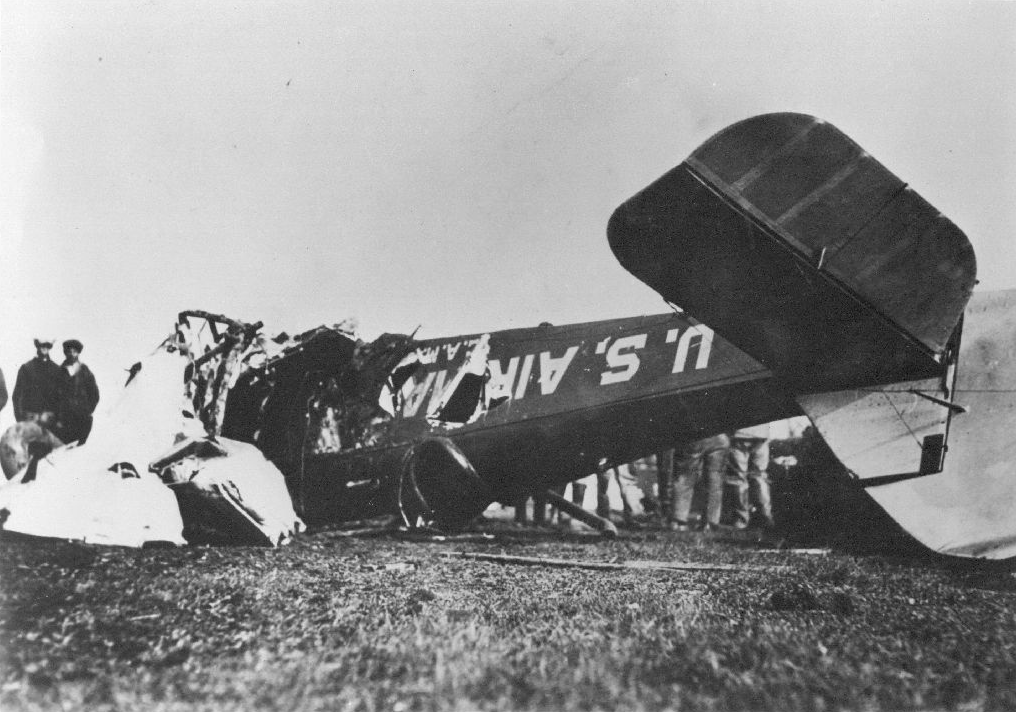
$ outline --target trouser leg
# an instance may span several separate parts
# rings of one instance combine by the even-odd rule
[[[748,500],[748,464],[749,458],[748,445],[743,441],[735,440],[729,450],[728,465],[725,488],[730,506],[732,524],[737,528],[747,527],[750,514]]]
[[[767,526],[772,526],[774,523],[772,512],[770,484],[766,473],[753,473],[749,478],[750,498],[759,516]]]
[[[673,518],[673,472],[674,450],[670,449],[657,454],[657,471],[658,497],[660,508],[660,517],[663,522],[670,522]]]
[[[514,518],[516,523],[528,523],[528,514],[527,510],[528,496],[519,496],[514,503]]]
[[[638,480],[634,473],[630,464],[623,464],[615,468],[615,475],[620,492],[625,520],[631,520],[634,515],[642,511],[640,499],[641,495],[641,490],[638,485]]]
[[[608,490],[610,478],[610,468],[602,468],[596,472],[597,496],[597,505],[596,512],[598,516],[605,518],[609,518],[610,514],[610,506],[608,494]]]
[[[650,455],[637,461],[637,465],[633,465],[633,474],[636,480],[640,495],[638,499],[642,514],[646,515],[657,512],[659,507],[658,495],[656,491],[655,480],[655,471],[658,466],[654,455]]]
[[[586,484],[578,482],[570,483],[572,488],[571,493],[571,501],[575,504],[581,507],[584,503],[586,488]]]
[[[533,523],[536,525],[544,525],[547,521],[547,500],[541,491],[533,495],[534,504],[533,509]]]
[[[771,526],[773,522],[770,485],[767,470],[769,463],[769,441],[762,441],[753,446],[750,456],[749,481],[751,500],[765,524]]]
[[[707,499],[705,517],[705,522],[710,525],[719,525],[722,513],[724,480],[728,454],[728,448],[710,450],[704,455],[703,470],[707,488]]]
[[[694,449],[684,449],[680,452],[676,452],[674,467],[675,472],[674,483],[674,519],[681,523],[686,523],[689,519],[696,485],[699,479],[702,467],[702,453]]]
[[[572,482],[572,504],[581,507],[585,506],[585,490],[586,486],[585,482]]]

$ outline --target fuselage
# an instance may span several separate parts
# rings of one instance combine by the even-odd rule
[[[743,425],[786,417],[800,413],[790,394],[778,386],[767,369],[706,327],[681,314],[672,313],[560,326],[546,326],[419,341],[412,345],[421,363],[399,390],[393,413],[383,425],[384,436],[370,443],[329,451],[311,442],[302,454],[299,473],[280,465],[291,481],[291,489],[309,521],[364,518],[398,507],[399,458],[416,443],[437,437],[451,441],[470,462],[494,499],[504,501],[588,475],[604,462],[620,463],[693,439]],[[475,392],[476,411],[456,422],[445,420],[442,406],[463,382],[455,377],[467,369],[476,348],[485,348],[486,372],[482,389]]]

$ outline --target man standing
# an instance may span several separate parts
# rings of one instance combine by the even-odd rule
[[[764,527],[770,528],[774,525],[768,476],[770,427],[766,424],[737,430],[731,435],[730,462],[727,484],[731,491],[733,503],[732,510],[735,528],[742,529],[748,526],[750,518],[750,504],[754,504],[756,511],[761,519]]]
[[[673,482],[674,448],[656,452],[657,470],[658,508],[660,521],[663,526],[670,528],[674,519],[673,512]],[[676,529],[676,524],[672,527]]]
[[[84,345],[74,338],[63,342],[65,360],[61,367],[64,380],[63,392],[64,396],[60,411],[61,435],[64,442],[85,441],[92,427],[92,415],[99,400],[99,393],[95,379],[89,368],[78,359]]]
[[[605,519],[610,519],[610,500],[608,494],[609,485],[612,476],[616,480],[620,495],[622,505],[624,526],[635,527],[635,514],[641,509],[636,493],[640,491],[638,487],[638,481],[629,464],[627,463],[617,465],[609,464],[605,459],[600,462],[596,472],[597,484],[597,515]]]
[[[700,528],[704,531],[716,530],[719,526],[722,511],[724,474],[730,443],[728,436],[723,433],[681,445],[674,450],[674,487],[672,519],[666,526],[680,531],[688,529],[696,486],[703,477],[707,487],[706,511],[700,521]]]
[[[53,421],[60,407],[64,375],[60,368],[50,360],[49,354],[53,344],[53,339],[34,339],[36,349],[36,357],[22,365],[19,370],[12,396],[15,417],[17,421],[31,420],[45,423]]]

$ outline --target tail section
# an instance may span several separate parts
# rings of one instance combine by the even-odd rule
[[[977,270],[972,247],[958,228],[836,128],[810,116],[773,113],[739,122],[710,138],[684,162],[620,206],[609,221],[608,238],[616,257],[629,271],[769,368],[790,389],[840,461],[889,514],[923,545],[946,555],[1016,560],[1016,466],[1011,446],[1016,424],[1016,291],[971,296]]]
[[[1016,422],[1016,290],[973,295],[964,317],[955,371],[945,382],[932,380],[895,384],[889,387],[802,396],[797,399],[841,462],[884,510],[925,546],[944,554],[992,559],[1016,558],[1016,466],[1012,446]],[[934,444],[942,441],[940,467],[935,467]]]
[[[781,376],[799,385],[843,388],[938,375],[947,344],[975,282],[975,259],[964,233],[835,127],[807,115],[783,113],[759,116],[734,124],[708,140],[679,166],[618,207],[607,226],[610,245],[622,265],[670,301],[686,309]]]

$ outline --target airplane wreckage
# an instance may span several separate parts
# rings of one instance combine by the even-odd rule
[[[685,311],[563,326],[538,327],[426,340],[389,333],[367,344],[344,327],[321,327],[292,338],[272,340],[261,335],[259,326],[199,311],[182,312],[176,329],[149,360],[135,366],[123,394],[88,442],[36,459],[0,491],[6,529],[40,533],[17,508],[31,486],[48,480],[67,504],[81,506],[88,494],[65,483],[88,467],[161,496],[174,492],[184,518],[131,536],[182,542],[220,536],[225,515],[240,539],[279,543],[304,526],[396,514],[405,526],[462,527],[495,501],[508,502],[582,477],[606,463],[624,463],[679,441],[806,413],[848,472],[905,531],[931,550],[955,556],[1001,559],[1016,557],[1016,475],[1008,449],[1016,400],[1016,291],[972,296],[976,268],[972,247],[959,229],[838,129],[812,116],[783,113],[748,118],[717,133],[678,166],[617,208],[608,223],[608,243],[623,267]],[[120,517],[139,519],[136,501],[123,496]]]

